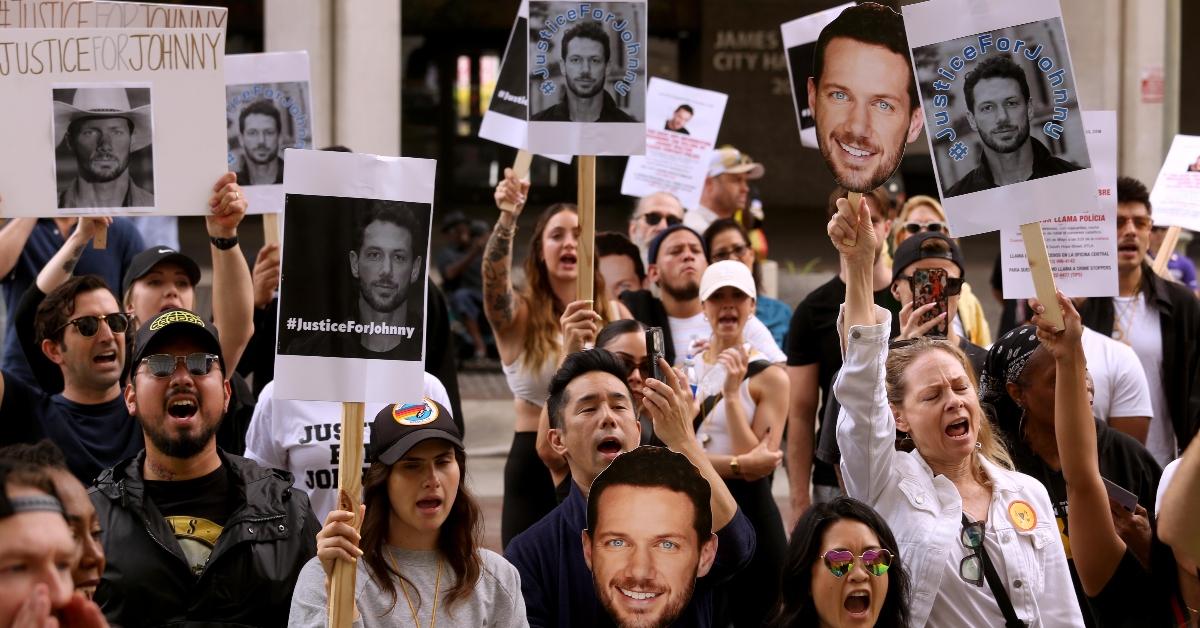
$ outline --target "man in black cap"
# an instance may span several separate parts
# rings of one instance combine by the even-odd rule
[[[487,358],[487,347],[479,320],[482,313],[483,301],[481,266],[487,231],[481,236],[473,234],[470,222],[462,211],[452,211],[443,219],[442,232],[448,239],[448,245],[441,248],[437,255],[436,264],[441,275],[443,292],[448,296],[451,310],[464,325],[470,337],[474,350],[474,357],[477,361]]]
[[[315,553],[315,535],[320,528],[303,493],[291,490],[292,478],[286,472],[264,469],[246,459],[220,451],[214,438],[231,393],[224,375],[226,366],[216,328],[189,310],[169,309],[141,323],[133,347],[130,378],[125,390],[125,404],[145,432],[145,450],[102,473],[91,493],[104,533],[104,548],[109,561],[95,598],[111,622],[126,625],[159,625],[171,623],[224,623],[263,626],[286,626],[291,593],[300,569]]]

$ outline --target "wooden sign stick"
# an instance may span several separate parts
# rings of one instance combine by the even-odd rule
[[[1161,277],[1171,279],[1168,269],[1169,261],[1176,248],[1181,231],[1181,227],[1177,226],[1169,226],[1155,258],[1152,267],[1155,273]]]
[[[262,215],[263,222],[264,244],[280,244],[281,238],[279,224],[279,214],[275,213],[268,213]]]
[[[359,515],[362,486],[362,472],[364,453],[364,402],[342,402],[342,410],[338,476],[339,488],[339,508],[354,513],[353,525],[357,530],[362,524]],[[351,628],[355,613],[355,593],[356,565],[339,560],[334,563],[329,599],[329,625],[333,628]]]
[[[515,175],[518,180],[523,180],[527,178],[529,173],[532,157],[532,153],[522,149],[519,150],[512,167]],[[503,211],[512,211],[516,208],[511,204],[506,202],[500,206]]]
[[[1055,283],[1044,240],[1042,226],[1040,222],[1021,224],[1020,229],[1026,252],[1026,257],[1034,284],[1037,297],[1045,309],[1042,316],[1051,322],[1060,330],[1065,329],[1063,314],[1057,300]]]
[[[595,156],[578,156],[578,211],[580,230],[578,249],[576,300],[594,300],[594,255],[595,233]],[[593,301],[593,310],[597,309]]]

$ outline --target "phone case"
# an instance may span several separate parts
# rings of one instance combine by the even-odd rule
[[[661,327],[651,327],[646,330],[646,339],[647,357],[650,361],[652,374],[651,377],[659,381],[665,381],[660,370],[659,359],[665,356],[665,343]]]
[[[930,303],[936,304],[930,311],[921,316],[919,322],[924,324],[941,314],[947,311],[947,304],[946,285],[949,274],[944,269],[935,268],[931,269],[921,269],[913,271],[910,284],[913,294],[913,310]],[[948,320],[944,320],[930,330],[926,335],[943,337],[947,337]]]

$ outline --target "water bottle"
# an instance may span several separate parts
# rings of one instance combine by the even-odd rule
[[[697,395],[698,383],[696,379],[695,361],[693,355],[689,353],[684,360],[684,372],[689,384],[689,388],[694,399]]]

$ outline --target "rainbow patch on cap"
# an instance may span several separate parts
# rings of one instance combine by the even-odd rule
[[[401,425],[410,427],[424,425],[434,421],[440,416],[436,405],[427,398],[420,404],[394,404],[392,411],[393,419]]]

